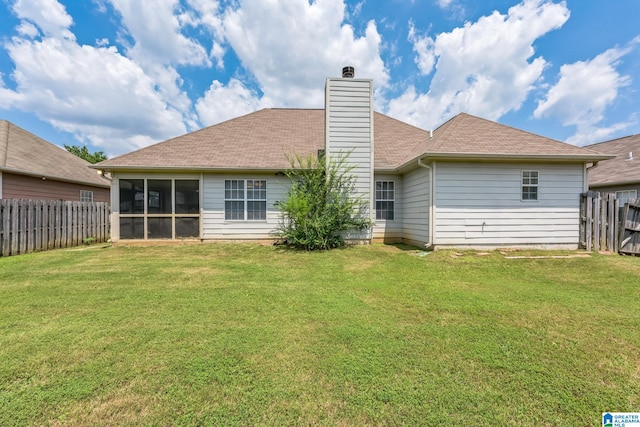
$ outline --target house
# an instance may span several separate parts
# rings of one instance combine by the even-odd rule
[[[437,248],[454,247],[489,248],[502,247],[577,248],[579,241],[579,194],[587,190],[587,165],[610,157],[585,148],[580,148],[462,113],[432,131],[423,130],[373,111],[373,81],[344,76],[325,80],[325,109],[265,109],[104,161],[94,167],[112,174],[112,239],[176,239],[191,238],[210,240],[270,239],[280,219],[275,203],[285,197],[289,183],[282,171],[289,167],[287,154],[316,155],[322,149],[330,158],[348,151],[358,195],[368,202],[367,213],[376,224],[366,233],[348,236],[357,240],[398,242]]]
[[[65,150],[34,135],[6,120],[0,120],[0,199],[23,199],[110,202],[110,182],[88,166],[89,163]]]
[[[628,199],[637,199],[640,192],[640,134],[637,134],[609,141],[599,143],[588,146],[588,148],[598,151],[615,155],[615,158],[597,163],[597,167],[591,169],[589,175],[589,186],[591,190],[606,193],[615,193],[621,208]]]

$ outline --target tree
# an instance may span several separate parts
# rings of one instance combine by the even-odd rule
[[[275,233],[282,239],[284,244],[307,250],[320,250],[338,247],[344,244],[343,233],[350,230],[362,231],[372,226],[372,222],[366,213],[367,203],[360,197],[353,197],[355,178],[348,173],[354,168],[346,164],[347,155],[328,160],[325,156],[316,157],[311,155],[307,157],[296,155],[289,158],[291,166],[285,173],[292,183],[285,200],[275,203],[283,215]]]
[[[100,162],[107,159],[107,155],[103,151],[99,151],[92,153],[90,153],[86,145],[81,146],[69,145],[64,144],[64,148],[69,152],[93,164]]]

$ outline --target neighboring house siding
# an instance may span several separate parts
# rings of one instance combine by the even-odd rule
[[[402,210],[402,225],[403,229],[402,236],[405,243],[417,245],[423,245],[429,242],[429,195],[430,187],[428,170],[424,168],[420,168],[406,174],[403,179],[402,194],[403,205]]]
[[[369,208],[373,202],[373,105],[372,80],[342,79],[328,79],[326,87],[326,151],[330,158],[336,156],[349,153],[347,164],[354,168],[349,172],[356,178],[355,189],[358,195],[369,201]],[[361,238],[368,237],[362,234]],[[371,214],[372,208],[367,214]]]
[[[639,197],[640,195],[640,183],[633,184],[624,185],[610,186],[590,186],[590,190],[599,192],[604,193],[614,193],[617,191],[624,191],[635,190]]]
[[[436,183],[435,246],[477,247],[526,246],[577,248],[579,241],[579,196],[584,187],[583,164],[524,164],[452,163],[438,162]],[[538,201],[522,201],[522,171],[534,170],[539,172]]]
[[[279,223],[280,213],[275,206],[275,202],[284,200],[289,186],[288,178],[271,174],[205,174],[203,185],[202,221],[203,239],[228,239],[232,240],[239,239],[253,240],[258,239],[271,239],[275,237],[273,233]],[[225,190],[224,185],[226,179],[235,180],[249,179],[254,180],[266,180],[267,190],[267,210],[266,221],[255,221],[225,220]]]
[[[28,176],[4,172],[2,175],[2,198],[7,199],[59,200],[80,201],[80,190],[93,191],[93,202],[109,202],[109,188],[96,187],[59,181]]]
[[[376,181],[394,182],[394,220],[375,220],[375,214],[373,217],[375,221],[373,229],[373,239],[377,241],[382,241],[388,243],[402,242],[402,226],[403,200],[402,195],[403,181],[402,176],[398,175],[380,174],[376,174],[374,180],[374,186]],[[375,193],[374,195],[374,210],[375,208]]]

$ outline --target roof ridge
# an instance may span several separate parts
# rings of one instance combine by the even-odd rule
[[[596,145],[611,143],[613,142],[617,142],[624,139],[636,137],[640,137],[640,134],[631,134],[633,135],[629,135],[620,137],[605,141],[597,142],[592,144],[588,144],[588,145],[584,147],[588,147]]]

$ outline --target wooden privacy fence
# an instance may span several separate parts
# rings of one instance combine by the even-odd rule
[[[103,242],[109,239],[109,205],[105,203],[93,203],[69,201],[29,200],[2,199],[0,203],[0,256],[7,256],[80,245],[90,239],[94,242]]]
[[[589,251],[603,251],[618,252],[618,243],[619,205],[614,193],[602,193],[590,191],[581,195],[581,205],[580,240],[582,247]]]
[[[640,255],[640,199],[630,199],[625,206],[622,214],[622,218],[620,223],[619,244],[619,252],[623,254],[636,255]]]

